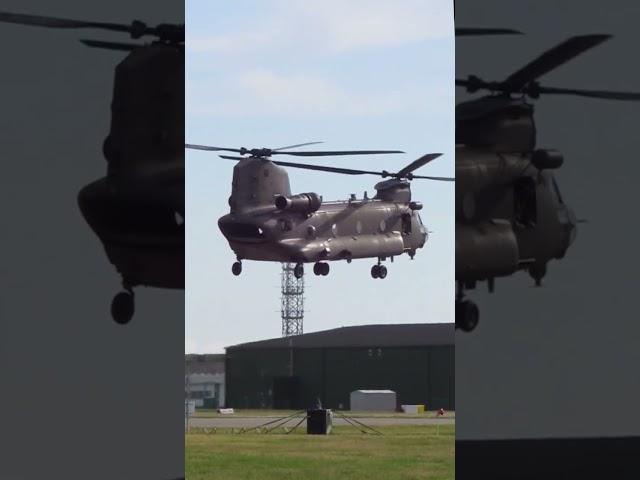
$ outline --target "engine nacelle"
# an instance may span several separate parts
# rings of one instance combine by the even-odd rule
[[[556,169],[563,165],[563,155],[559,152],[555,150],[551,150],[539,149],[534,152],[532,158],[532,163],[536,168],[540,170],[549,169]]]
[[[285,210],[309,214],[318,210],[322,203],[321,197],[317,194],[312,192],[310,193],[304,193],[291,196],[287,196],[281,195],[276,197],[275,204],[276,208],[283,211]]]

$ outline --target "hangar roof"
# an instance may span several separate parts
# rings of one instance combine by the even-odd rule
[[[185,372],[189,372],[191,374],[215,374],[224,373],[225,369],[225,354],[185,354]]]
[[[438,324],[396,324],[374,325],[350,326],[286,337],[277,338],[235,345],[227,347],[227,351],[237,349],[286,348],[361,347],[428,346],[454,346],[454,337],[455,331],[453,323],[440,323]]]

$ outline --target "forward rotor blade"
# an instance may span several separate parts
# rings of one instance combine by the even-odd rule
[[[320,151],[298,152],[281,152],[273,151],[272,154],[279,154],[297,156],[306,156],[310,157],[323,156],[334,156],[357,155],[389,154],[404,153],[404,151],[394,150],[356,150],[354,151]]]
[[[294,148],[311,145],[325,143],[321,141],[317,141],[315,142],[310,142],[293,145],[278,148],[273,150],[274,151],[279,151],[287,149]]]
[[[89,47],[113,50],[124,51],[130,51],[134,50],[143,46],[142,44],[126,43],[122,42],[112,42],[95,40],[81,39],[80,42]]]
[[[185,144],[185,148],[197,150],[210,151],[227,151],[232,152],[239,153],[242,151],[239,149],[235,149],[218,147],[208,146],[193,144]]]
[[[249,157],[230,156],[228,155],[219,155],[220,158],[231,160],[235,160],[236,161],[248,159]]]
[[[409,173],[425,165],[431,161],[441,156],[441,153],[430,153],[426,154],[412,162],[397,173],[398,176],[405,177]]]
[[[586,51],[611,38],[611,35],[585,35],[572,37],[545,52],[534,60],[512,74],[502,83],[504,90],[512,92],[517,92],[523,87],[534,80],[549,72]]]
[[[520,31],[511,29],[501,28],[487,28],[480,27],[476,28],[455,28],[455,36],[471,36],[494,35],[510,35],[514,34],[519,35],[524,34]]]
[[[571,89],[564,88],[544,87],[540,86],[537,90],[540,94],[560,94],[580,96],[584,97],[606,99],[613,100],[636,101],[640,101],[640,92],[618,92],[603,90]]]

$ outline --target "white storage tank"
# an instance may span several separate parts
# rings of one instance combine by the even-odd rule
[[[357,390],[350,393],[350,411],[395,411],[397,406],[396,392],[389,390]]]

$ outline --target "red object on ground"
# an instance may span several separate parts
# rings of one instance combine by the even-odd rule
[[[439,416],[443,416],[445,413],[444,409],[442,407],[440,410],[439,408],[438,415]]]

